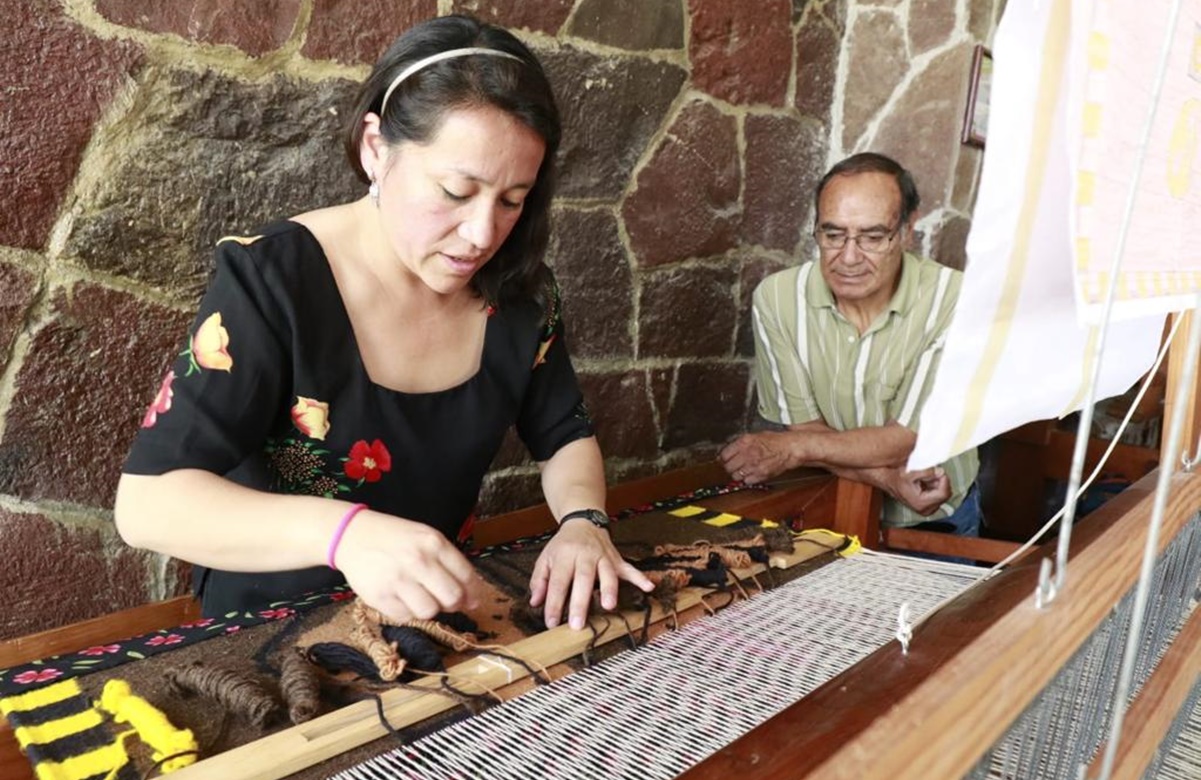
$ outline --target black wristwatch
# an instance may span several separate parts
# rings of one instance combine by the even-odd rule
[[[585,519],[597,527],[604,529],[608,527],[610,520],[609,516],[603,511],[593,508],[573,511],[566,514],[561,518],[559,524],[560,526],[570,520],[580,518]]]

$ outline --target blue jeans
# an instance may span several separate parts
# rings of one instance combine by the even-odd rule
[[[961,536],[978,537],[983,520],[978,483],[973,483],[960,505],[951,516],[941,520],[925,522],[911,527],[915,530],[933,531]],[[957,563],[974,564],[973,560],[960,557],[918,554],[921,557]]]

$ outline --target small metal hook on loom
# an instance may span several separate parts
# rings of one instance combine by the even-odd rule
[[[1181,457],[1182,471],[1186,473],[1191,473],[1196,465],[1201,462],[1201,444],[1200,442],[1197,449],[1198,455],[1197,457],[1190,457],[1188,451],[1183,451]]]
[[[1035,593],[1035,607],[1040,610],[1053,601],[1057,593],[1055,579],[1052,575],[1053,564],[1049,558],[1044,558],[1041,563],[1039,573],[1039,581]]]
[[[907,655],[910,642],[913,634],[910,619],[910,606],[908,602],[904,602],[900,607],[897,618],[898,628],[895,635],[902,648],[903,655]]]

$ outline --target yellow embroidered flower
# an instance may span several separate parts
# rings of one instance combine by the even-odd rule
[[[202,368],[229,372],[233,364],[232,358],[227,350],[229,339],[228,331],[221,325],[221,312],[214,312],[198,328],[192,340],[191,349],[194,361]]]
[[[291,416],[295,426],[305,435],[316,440],[323,440],[330,429],[330,425],[328,420],[329,408],[328,403],[305,397],[297,396],[297,403],[291,408]]]

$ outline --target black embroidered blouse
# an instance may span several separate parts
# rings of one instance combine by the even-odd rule
[[[251,238],[224,239],[217,247],[215,274],[201,305],[188,341],[163,382],[124,466],[127,473],[152,475],[183,468],[204,469],[255,489],[341,498],[433,526],[453,540],[475,504],[483,477],[511,424],[537,461],[549,459],[562,445],[593,434],[563,338],[557,291],[552,283],[545,306],[526,298],[499,304],[487,319],[480,371],[460,385],[433,393],[405,393],[378,386],[366,374],[348,316],[324,252],[315,237],[299,223],[278,221]],[[273,573],[236,573],[195,567],[193,581],[207,616],[250,610],[312,590],[327,588],[345,582],[339,573],[324,567]]]

